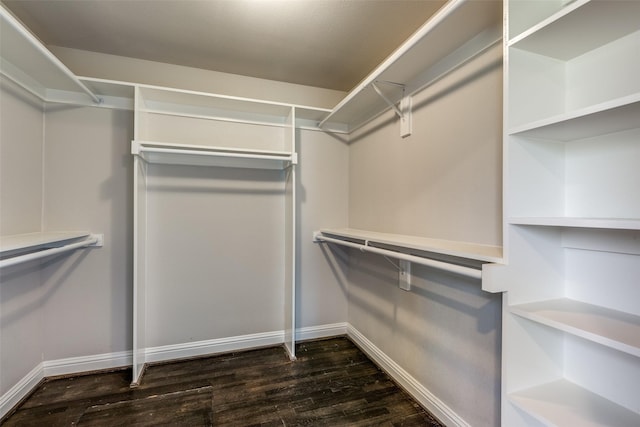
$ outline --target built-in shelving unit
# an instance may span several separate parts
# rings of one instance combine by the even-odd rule
[[[547,2],[507,1],[507,40],[505,133],[508,264],[503,273],[507,291],[503,315],[503,391],[502,424],[516,427],[535,425],[572,426],[627,426],[640,424],[637,397],[640,393],[640,314],[638,281],[640,277],[640,106],[640,2],[586,0]]]
[[[28,30],[4,6],[0,5],[0,71],[2,75],[20,86],[43,101],[76,104],[88,104],[93,105],[101,103],[101,99],[90,90]]]
[[[321,127],[333,129],[335,123],[347,124],[348,131],[352,132],[391,108],[403,109],[410,115],[410,108],[396,106],[402,99],[410,96],[432,84],[486,50],[500,42],[502,35],[500,2],[489,1],[453,0],[448,2],[428,21],[350,92],[321,122]]]
[[[297,158],[295,138],[296,125],[325,115],[327,111],[279,103],[151,86],[135,85],[135,125],[132,149],[134,160],[134,302],[133,385],[139,385],[147,360],[147,292],[157,284],[149,283],[148,249],[147,218],[151,213],[146,202],[152,189],[146,187],[150,165],[157,165],[155,171],[161,175],[163,165],[265,169],[281,171],[277,178],[283,182],[283,192],[275,192],[273,197],[283,197],[285,242],[283,266],[284,276],[284,343],[291,357],[295,359],[295,260],[296,170]],[[297,120],[298,110],[303,118]]]

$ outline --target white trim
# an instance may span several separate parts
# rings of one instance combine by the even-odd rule
[[[149,347],[145,349],[145,359],[147,363],[215,354],[248,349],[275,345],[284,343],[284,331],[274,331],[272,332],[267,332],[215,339],[154,347]]]
[[[348,337],[366,354],[426,409],[447,426],[471,427],[472,426],[432,393],[423,385],[370,341],[354,327],[348,324],[347,331]]]
[[[125,352],[107,353],[87,356],[75,357],[46,361],[42,362],[44,377],[49,377],[87,372],[96,371],[131,366],[132,364],[132,351],[123,351]]]
[[[470,427],[468,423],[357,330],[347,322],[296,328],[296,340],[307,340],[346,335],[369,357],[386,372],[423,406],[447,426]],[[45,377],[73,374],[128,366],[132,365],[132,351],[120,352],[53,360],[40,363],[15,385],[0,397],[0,418],[2,418],[36,387]],[[147,362],[156,362],[175,359],[209,355],[261,347],[284,344],[284,330],[187,343],[147,348],[145,352]]]
[[[348,323],[344,322],[339,323],[329,324],[307,327],[296,329],[296,340],[308,340],[332,337],[336,336],[345,335],[347,334],[348,327]]]
[[[0,397],[0,419],[6,415],[40,383],[44,378],[44,373],[43,364],[40,363],[28,373],[23,378]]]

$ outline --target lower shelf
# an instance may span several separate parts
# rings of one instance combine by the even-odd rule
[[[565,298],[557,299],[510,306],[509,311],[519,316],[615,349],[640,358],[640,316],[630,314]]]
[[[556,426],[569,426],[592,427],[600,426],[621,427],[640,426],[640,415],[595,394],[567,380],[559,380],[507,395],[510,401],[515,405],[543,423]]]

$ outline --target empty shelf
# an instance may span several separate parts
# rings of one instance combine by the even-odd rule
[[[319,231],[323,234],[338,236],[344,238],[353,239],[414,250],[428,252],[478,261],[487,262],[502,262],[502,248],[494,246],[470,243],[436,239],[414,236],[383,233],[345,228],[347,229],[323,229]]]
[[[28,30],[0,4],[0,49],[1,61],[0,72],[6,77],[43,101],[86,104],[98,104],[102,101],[93,93],[56,57]]]
[[[612,427],[627,427],[640,425],[640,415],[612,402],[566,380],[559,380],[507,395],[513,403],[546,425],[563,426],[600,427],[604,425]]]
[[[0,255],[5,255],[9,253],[61,246],[67,241],[87,237],[91,233],[82,231],[62,231],[60,232],[38,232],[14,235],[4,236],[0,237]]]
[[[323,128],[325,123],[329,125],[338,123],[347,125],[351,132],[391,107],[372,89],[372,84],[379,82],[383,85],[390,82],[398,88],[400,84],[406,88],[405,95],[410,95],[423,88],[484,50],[496,44],[501,38],[500,24],[502,16],[500,2],[492,1],[483,1],[453,0],[448,2],[428,21],[347,95],[320,124]],[[395,90],[393,95],[388,98],[393,102],[398,102],[402,95],[402,91]]]
[[[516,127],[510,130],[510,134],[546,139],[565,141],[577,140],[636,128],[640,125],[639,119],[640,115],[640,94],[636,93],[628,96],[552,117]]]
[[[596,218],[574,217],[515,217],[510,219],[509,223],[516,225],[524,225],[545,226],[556,227],[579,228],[617,229],[634,230],[640,230],[640,219],[630,218]]]
[[[565,298],[557,299],[511,306],[508,310],[519,316],[612,348],[635,356],[640,358],[640,316],[630,314]]]
[[[90,234],[86,232],[39,232],[1,237],[0,242],[2,259],[0,259],[0,268],[10,267],[19,264],[78,249],[93,246],[103,246],[103,236]]]
[[[579,0],[568,5],[544,21],[515,37],[509,42],[510,46],[562,60],[569,60],[586,52],[597,48],[638,30],[638,23],[640,19],[640,2],[634,1],[599,1]],[[603,15],[610,22],[615,22],[615,25],[602,25]]]
[[[160,143],[145,141],[132,141],[132,154],[137,155],[148,163],[180,165],[226,167],[267,169],[281,170],[297,163],[297,154],[288,152],[255,150],[247,150],[217,147]]]

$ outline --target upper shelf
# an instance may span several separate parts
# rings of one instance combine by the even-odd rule
[[[25,89],[45,102],[53,102],[91,104],[98,104],[102,101],[94,94],[56,57],[7,10],[0,3],[0,70],[2,75]]]
[[[640,29],[640,1],[607,1],[579,0],[570,4],[543,21],[511,39],[508,45],[514,47],[565,61],[602,46]],[[606,16],[606,21],[616,25],[603,25],[603,16]]]
[[[389,104],[377,94],[371,85],[375,83],[391,102],[396,103],[404,96],[410,95],[436,81],[441,77],[501,40],[502,1],[490,1],[451,0],[360,83],[343,99],[321,123],[321,127],[333,127],[334,123],[347,124],[349,131],[356,129],[390,108]]]
[[[229,148],[206,146],[171,144],[146,141],[132,141],[132,154],[137,155],[148,163],[197,166],[208,166],[265,169],[272,169],[281,170],[297,163],[297,153],[278,151],[233,149]]]
[[[471,243],[428,238],[415,236],[383,233],[346,228],[344,229],[324,229],[320,230],[323,234],[339,236],[345,238],[392,246],[433,253],[479,261],[497,263],[502,262],[502,248],[494,246]]]

